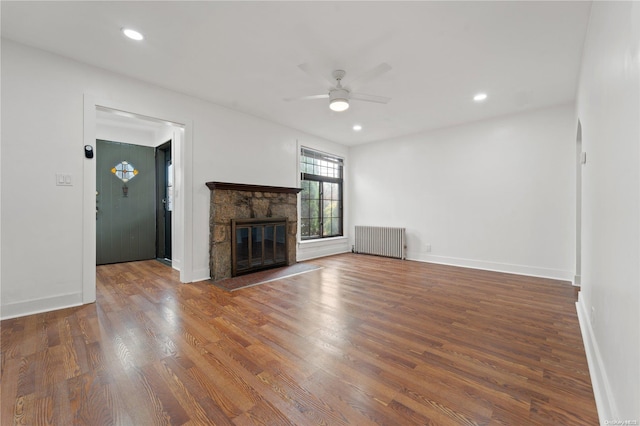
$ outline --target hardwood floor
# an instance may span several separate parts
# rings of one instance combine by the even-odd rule
[[[460,425],[597,425],[598,420],[575,308],[575,290],[570,284],[556,281],[360,255],[347,254],[311,261],[322,269],[230,293],[204,282],[179,285],[177,273],[156,260],[98,267],[97,304],[1,321],[1,424],[52,425],[309,425],[313,424]]]

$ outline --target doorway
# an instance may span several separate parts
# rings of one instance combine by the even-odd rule
[[[574,285],[580,286],[581,282],[581,252],[582,200],[582,173],[583,165],[586,161],[586,157],[583,153],[582,142],[582,129],[580,121],[578,121],[576,141],[576,221],[576,260],[574,281]]]
[[[172,160],[174,172],[174,194],[172,218],[173,225],[172,232],[172,267],[180,272],[180,281],[186,283],[194,281],[193,253],[193,192],[184,188],[191,188],[193,176],[192,168],[193,158],[193,120],[187,117],[180,117],[163,110],[162,106],[152,105],[144,106],[137,102],[98,98],[86,92],[83,98],[83,145],[88,148],[95,144],[96,139],[120,140],[111,138],[104,138],[99,135],[98,113],[107,113],[112,117],[125,115],[140,120],[156,122],[165,125],[169,136],[160,140],[172,139]],[[82,303],[87,304],[96,300],[96,178],[96,163],[95,158],[86,157],[83,162],[83,192],[82,283]]]
[[[157,147],[155,151],[156,183],[156,258],[164,263],[171,265],[172,253],[172,215],[174,200],[174,194],[173,164],[171,152],[171,139],[163,144]]]

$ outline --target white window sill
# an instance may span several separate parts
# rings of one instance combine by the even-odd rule
[[[333,244],[348,243],[348,237],[344,236],[336,237],[323,238],[308,240],[302,240],[298,242],[298,246],[305,246],[324,245]]]

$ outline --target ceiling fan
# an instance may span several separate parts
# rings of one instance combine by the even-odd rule
[[[283,99],[286,101],[309,100],[320,99],[329,99],[329,108],[334,111],[340,112],[349,108],[349,100],[355,100],[386,104],[392,99],[388,97],[378,96],[354,92],[342,85],[342,81],[346,74],[345,70],[336,70],[331,73],[333,80],[326,78],[305,63],[297,66],[303,71],[323,83],[328,82],[330,86],[329,87],[328,93]],[[381,63],[380,65],[361,75],[350,83],[350,87],[357,87],[365,82],[377,77],[392,69],[388,63]]]

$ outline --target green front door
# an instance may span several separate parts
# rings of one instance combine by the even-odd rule
[[[96,187],[96,236],[97,244],[96,261],[98,265],[149,259],[155,258],[156,244],[156,226],[155,209],[156,201],[155,178],[155,161],[153,148],[108,141],[96,140]]]

